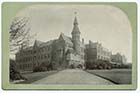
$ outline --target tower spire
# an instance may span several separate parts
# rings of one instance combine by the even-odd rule
[[[78,25],[77,16],[76,18],[77,12],[74,12],[75,16],[74,23],[74,25]]]
[[[80,50],[81,52],[80,47],[80,31],[78,25],[77,17],[76,16],[77,12],[74,12],[75,16],[74,22],[73,25],[73,29],[71,35],[72,33],[72,37],[73,47],[76,53],[80,54]]]
[[[79,33],[80,35],[80,30],[79,30],[77,17],[76,14],[77,16],[77,12],[74,12],[75,16],[74,22],[73,25],[74,25],[73,29],[72,34]]]

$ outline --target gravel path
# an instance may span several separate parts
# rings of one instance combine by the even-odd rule
[[[89,84],[98,85],[96,84],[101,85],[99,84],[104,85],[113,85],[113,83],[107,80],[92,74],[91,74],[79,69],[67,69],[62,71],[61,71],[55,74],[51,75],[47,77],[34,82],[31,84]]]

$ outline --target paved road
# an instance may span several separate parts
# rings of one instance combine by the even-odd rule
[[[99,84],[106,85],[113,84],[113,83],[109,81],[104,79],[92,74],[86,72],[82,70],[76,69],[67,69],[62,71],[61,71],[55,74],[42,79],[37,81],[33,82],[33,84],[92,84],[94,85],[97,84],[95,85]]]

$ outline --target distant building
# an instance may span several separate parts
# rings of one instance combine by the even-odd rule
[[[114,62],[122,64],[127,62],[127,60],[125,56],[120,54],[121,53],[117,53],[113,55],[111,55],[111,61]]]
[[[122,55],[122,63],[126,64],[127,62],[127,57],[126,59],[125,55]]]
[[[85,54],[86,61],[91,62],[95,62],[99,60],[106,61],[110,62],[111,60],[111,53],[108,49],[103,47],[101,44],[102,43],[95,42],[97,43],[94,43],[91,41],[88,42],[90,43],[86,45]]]

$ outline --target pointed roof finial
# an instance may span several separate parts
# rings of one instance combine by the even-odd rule
[[[77,17],[76,16],[77,12],[74,12],[75,16],[74,23],[74,25],[78,25]]]

